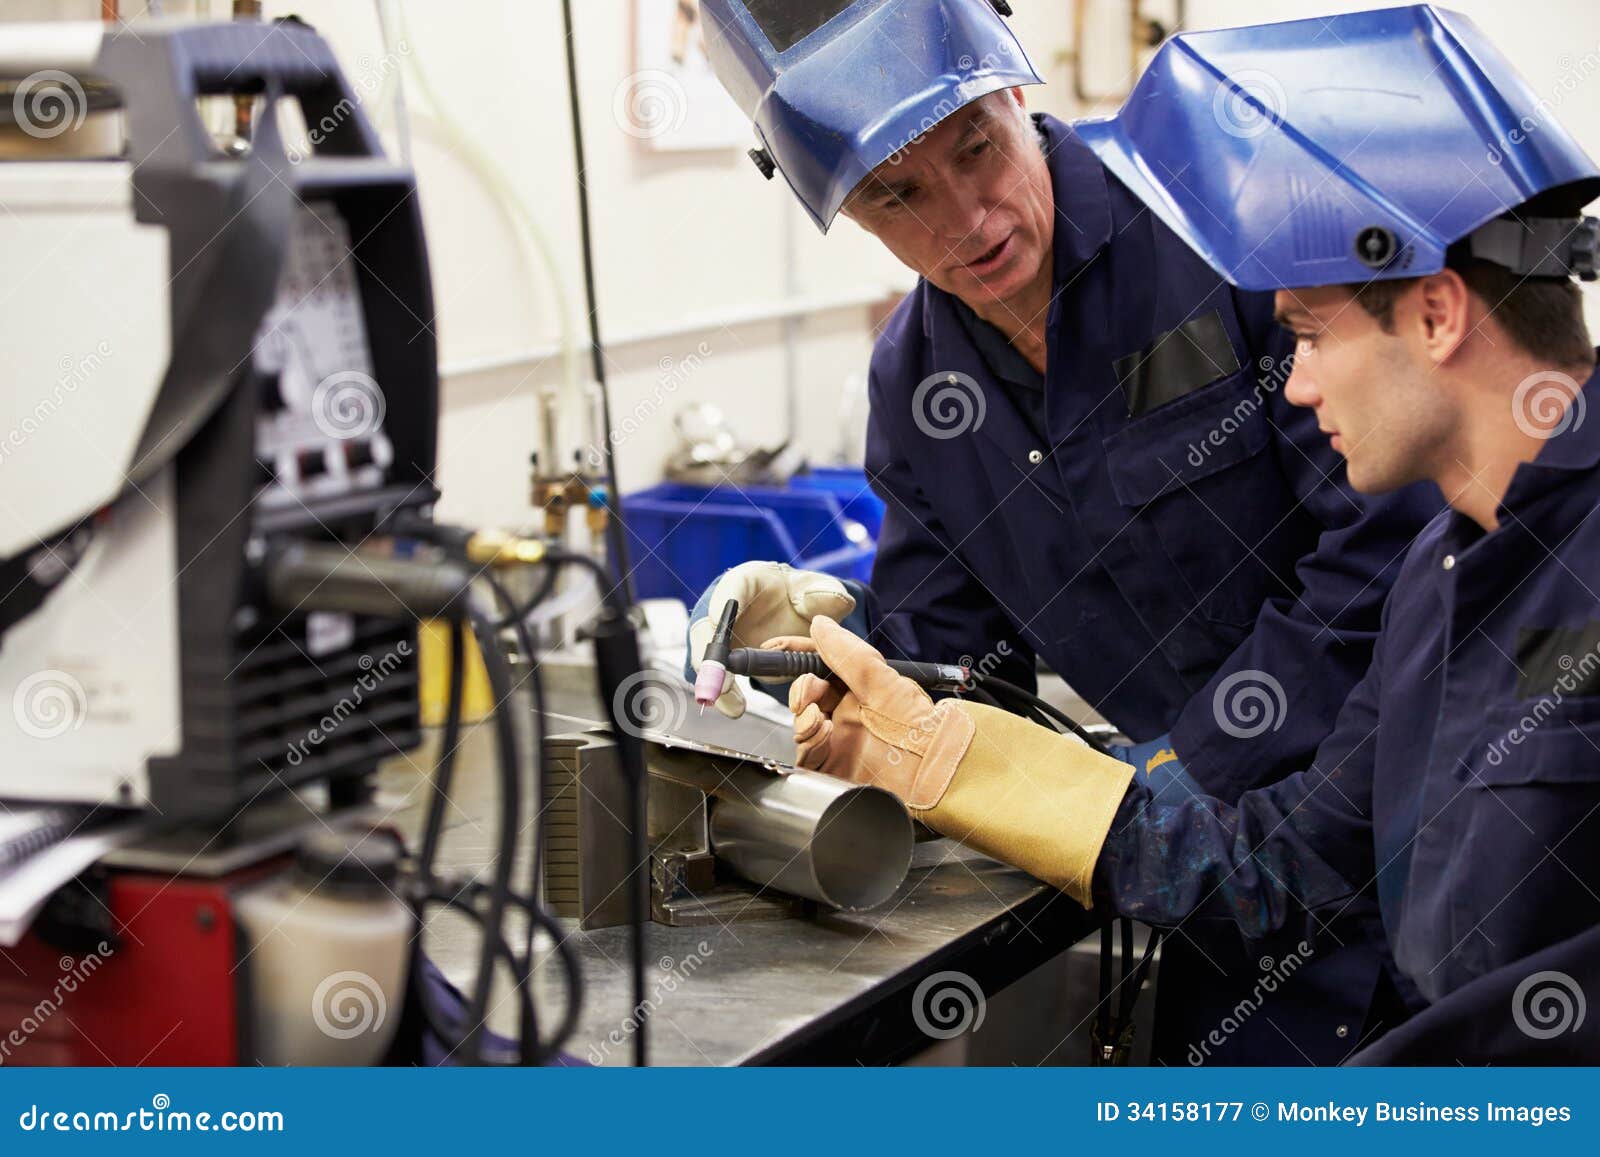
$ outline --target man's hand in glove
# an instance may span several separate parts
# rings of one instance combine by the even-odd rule
[[[747,562],[724,572],[701,597],[690,615],[688,660],[692,670],[685,674],[691,681],[701,665],[717,624],[729,599],[737,600],[740,608],[733,627],[733,648],[758,647],[778,636],[805,636],[815,615],[823,615],[842,620],[856,608],[856,601],[839,579],[817,572],[799,570],[776,562]],[[744,714],[746,701],[731,675],[715,705],[725,715],[736,719]]]
[[[1134,771],[1130,766],[1064,736],[997,709],[954,699],[935,704],[920,687],[893,671],[874,648],[826,618],[812,620],[810,638],[835,676],[831,681],[804,674],[790,688],[799,766],[855,782],[874,784],[897,795],[929,827],[1058,886],[1088,907],[1094,866]],[[792,650],[804,645],[799,639],[777,641]]]
[[[892,792],[913,808],[929,808],[938,802],[972,740],[976,724],[950,700],[936,705],[921,687],[891,669],[877,650],[824,617],[811,622],[811,639],[837,678],[829,682],[807,673],[791,683],[789,704],[796,716],[794,727],[798,766],[855,782],[874,784]],[[783,649],[801,649],[796,640],[776,640]]]

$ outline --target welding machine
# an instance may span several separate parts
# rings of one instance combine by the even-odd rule
[[[419,742],[415,623],[400,617],[315,613],[270,605],[259,568],[283,538],[357,544],[397,507],[431,501],[437,401],[434,311],[413,173],[388,161],[325,41],[301,24],[243,22],[112,31],[100,25],[0,27],[0,72],[55,77],[57,102],[105,91],[120,106],[127,142],[121,158],[9,164],[0,175],[0,240],[13,276],[5,411],[14,428],[0,433],[0,701],[0,798],[148,807],[168,816],[222,815],[265,790],[319,780],[354,798],[379,761]],[[204,123],[197,98],[242,92],[260,107],[251,147],[224,150]],[[383,679],[313,747],[303,742],[361,673],[384,663]],[[278,104],[292,102],[315,131],[311,154],[292,165],[280,141]],[[14,130],[28,132],[29,103],[18,88]]]
[[[12,957],[23,973],[0,978],[0,1011],[25,1030],[6,1036],[4,1062],[103,1064],[370,1063],[383,1058],[406,1009],[416,924],[398,875],[404,849],[367,808],[377,764],[420,743],[417,616],[402,598],[341,600],[341,568],[388,518],[432,503],[438,390],[431,287],[413,172],[388,160],[328,46],[312,29],[292,20],[270,23],[0,26],[0,70],[9,96],[1,138],[32,143],[29,159],[0,169],[0,239],[12,278],[0,456],[0,715],[0,798],[12,809],[43,801],[81,817],[147,818],[146,833],[53,895]],[[111,157],[63,159],[40,146],[72,130],[114,145]],[[273,581],[275,564],[308,558],[331,598]],[[203,111],[214,100],[238,102],[239,135],[219,140]],[[284,924],[316,912],[320,923],[284,952]],[[363,1033],[346,1032],[352,998],[378,1014]],[[285,149],[281,119],[298,118],[309,149]]]

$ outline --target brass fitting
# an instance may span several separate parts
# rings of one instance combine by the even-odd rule
[[[486,529],[476,532],[466,543],[466,556],[473,563],[497,568],[537,564],[544,561],[548,552],[547,544],[542,540],[518,536],[499,530]]]

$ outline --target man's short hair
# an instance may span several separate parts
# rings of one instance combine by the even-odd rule
[[[1528,278],[1514,273],[1500,265],[1465,254],[1456,246],[1447,255],[1446,265],[1461,276],[1471,292],[1482,300],[1510,339],[1527,354],[1557,365],[1570,366],[1592,364],[1596,356],[1584,315],[1582,290],[1569,279]],[[1377,280],[1349,287],[1354,297],[1387,333],[1394,333],[1394,307],[1398,298],[1421,278]]]

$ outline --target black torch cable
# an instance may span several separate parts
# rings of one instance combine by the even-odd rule
[[[545,706],[538,657],[526,618],[552,584],[546,581],[526,607],[518,607],[502,583],[491,574],[486,574],[488,583],[509,619],[527,668],[526,678],[532,701],[532,765],[536,777],[532,787],[532,800],[537,810],[533,818],[533,835],[530,848],[528,886],[525,902],[529,915],[524,951],[527,972],[515,978],[520,985],[531,986],[536,934],[541,923],[532,914],[541,912],[540,887],[547,832],[544,794],[545,778]],[[542,1066],[548,1047],[540,1043],[536,1007],[530,999],[528,1006],[530,1015],[522,1024],[523,1055],[532,1057],[530,1063]],[[574,951],[561,936],[554,941],[557,954],[570,954]],[[558,568],[548,567],[548,574],[553,575]]]
[[[488,890],[482,883],[435,880],[416,902],[420,913],[422,907],[435,904],[457,912],[485,928],[485,917],[476,905],[476,899]],[[553,1052],[575,1032],[584,992],[581,968],[575,954],[563,953],[558,956],[563,966],[567,998],[561,1022],[545,1049]],[[424,987],[418,985],[418,1006],[428,1026],[450,1054],[461,1051],[467,1042],[463,1026],[449,1024],[432,1004]],[[527,958],[519,958],[501,933],[493,937],[497,958],[504,961],[514,975],[522,975],[528,968]],[[525,897],[513,894],[511,900],[522,907],[554,940],[562,936],[561,926],[546,912],[527,904]],[[531,987],[518,988],[518,1000],[524,1004],[523,1014],[531,1018]],[[525,1054],[520,1054],[501,1063],[529,1063]]]
[[[645,927],[650,917],[650,882],[647,833],[647,774],[643,741],[636,729],[623,725],[619,694],[625,678],[642,671],[637,635],[624,591],[604,586],[605,572],[591,557],[554,548],[549,555],[551,562],[576,565],[589,569],[602,580],[600,590],[606,604],[592,629],[596,660],[597,687],[613,733],[627,785],[629,801],[630,855],[634,873],[628,878],[631,951],[630,969],[635,1008],[645,1008]],[[644,1068],[648,1059],[648,1021],[641,1018],[633,1035],[634,1064]]]
[[[511,603],[503,608],[507,616],[495,624],[497,629],[514,628],[519,624],[525,625],[525,621],[540,604],[552,593],[560,571],[559,566],[551,565],[545,567],[544,578],[533,594],[520,604]]]
[[[485,941],[492,944],[496,960],[503,960],[514,976],[525,970],[525,962],[518,957],[501,932],[492,928],[484,915],[475,905],[480,885],[462,884],[453,889],[436,880],[431,883],[432,890],[421,896],[420,903],[424,905],[435,904],[464,916],[479,926]],[[465,1026],[448,1024],[422,990],[419,1006],[428,1026],[447,1051],[447,1055],[459,1052],[470,1058],[474,1055],[465,1052],[472,1034]],[[490,1056],[486,1050],[476,1056],[477,1063],[492,1064],[529,1063],[525,1051],[501,1060]],[[516,992],[522,1016],[528,1018],[533,1016],[531,991],[519,986]],[[462,899],[463,895],[471,895],[473,899]]]
[[[1136,999],[1155,946],[1155,935],[1138,967],[1133,964],[1132,921],[1120,920],[1123,949],[1122,974],[1123,989],[1119,1001],[1113,989],[1116,946],[1114,925],[1120,921],[1113,915],[1102,924],[1099,969],[1099,998],[1095,1013],[1099,1047],[1091,1058],[1094,1064],[1109,1064],[1106,1048],[1114,1059],[1126,1027],[1130,1024]],[[1073,734],[1099,753],[1115,759],[1105,745],[1070,716],[1041,698],[1004,680],[974,673],[974,685],[992,693],[1003,705],[1048,728]]]
[[[589,556],[551,547],[546,557],[551,566],[574,565],[590,570],[596,577],[604,607],[593,629],[597,676],[602,703],[609,715],[628,786],[633,873],[629,880],[632,988],[636,1007],[645,1006],[645,928],[650,910],[644,746],[641,737],[619,724],[615,699],[623,679],[641,669],[636,632],[630,614],[630,604],[624,587],[611,585],[605,569]],[[635,1064],[643,1067],[648,1057],[648,1030],[642,1021],[633,1036]],[[497,662],[504,688],[509,689],[511,681],[502,657],[495,648],[484,646],[486,665],[492,651]],[[492,638],[496,624],[486,617],[474,616],[474,631]],[[496,689],[496,702],[505,702],[506,691]],[[496,667],[490,666],[491,688],[496,684]],[[497,729],[503,733],[502,712],[497,711]],[[433,539],[427,530],[416,530],[417,537]],[[481,1034],[481,1022],[473,1025],[473,1034]],[[496,862],[497,879],[506,866]]]
[[[1132,1003],[1129,999],[1129,985],[1136,967],[1134,955],[1134,925],[1131,919],[1121,918],[1116,921],[1120,925],[1121,943],[1121,967],[1120,978],[1122,987],[1120,1007],[1123,1015],[1119,1016],[1119,1030],[1126,1027],[1126,1014],[1132,1010]]]
[[[1001,710],[1006,710],[993,695],[975,683],[969,688],[960,694],[960,697]]]
[[[492,880],[485,926],[498,930],[502,927],[511,891],[511,881],[520,815],[520,788],[516,766],[516,741],[514,721],[507,707],[512,697],[512,680],[507,662],[496,641],[491,619],[469,599],[467,612],[479,644],[494,703],[494,723],[501,796],[498,841],[492,863]],[[495,938],[487,935],[482,939],[477,980],[470,1010],[465,1052],[473,1064],[484,1061],[480,1049],[491,994],[496,954]]]
[[[538,775],[533,795],[541,810],[535,818],[527,896],[518,899],[530,914],[524,948],[528,971],[522,982],[531,984],[536,931],[543,929],[551,938],[555,953],[567,975],[568,1002],[561,1026],[547,1041],[539,1040],[536,1019],[532,1028],[532,1041],[524,1040],[525,1049],[531,1042],[537,1059],[532,1063],[541,1064],[570,1037],[575,1028],[582,988],[581,967],[569,938],[544,908],[540,899],[544,853],[548,845],[548,813],[543,796],[546,728],[544,687],[535,636],[525,620],[552,591],[559,566],[550,564],[539,587],[532,596],[519,605],[495,575],[484,574],[506,617],[495,626],[512,628],[528,666],[527,682],[531,694],[534,720],[533,763]]]
[[[1047,716],[1058,725],[1057,730],[1064,729],[1082,740],[1100,754],[1111,755],[1106,745],[1068,714],[1038,696],[1004,680],[991,675],[980,675],[973,673],[974,680],[999,698],[1027,704],[1039,712]]]
[[[1146,948],[1133,971],[1124,992],[1121,1018],[1124,1025],[1131,1024],[1136,1002],[1149,973],[1155,953],[1162,941],[1163,935],[1158,929],[1149,928]],[[1131,929],[1132,920],[1127,921]]]
[[[570,0],[562,0],[569,102],[574,143],[581,246],[593,372],[600,392],[604,433],[602,450],[612,514],[607,523],[609,551],[625,606],[632,606],[634,596],[612,435],[613,428],[604,350],[600,334],[593,251],[587,165],[581,114],[575,46],[575,30]],[[555,463],[547,467],[554,471]]]
[[[1112,921],[1107,919],[1100,927],[1099,986],[1099,999],[1096,1009],[1096,1047],[1093,1052],[1092,1063],[1098,1065],[1105,1063],[1103,1050],[1112,1042],[1113,1020],[1113,977],[1114,949]]]
[[[1061,720],[1043,710],[1046,705],[1036,697],[1007,682],[989,677],[974,676],[974,686],[982,688],[993,697],[1002,708],[1057,733],[1065,733],[1071,730]]]
[[[630,912],[634,1001],[642,1006],[645,996],[644,925],[649,915],[649,879],[646,856],[643,742],[617,726],[617,742],[629,783],[633,854],[638,866],[633,876]],[[635,636],[631,647],[636,661],[637,641],[623,590],[610,584],[606,570],[591,557],[552,546],[546,558],[551,571],[568,564],[587,569],[597,578],[598,592],[605,606],[602,616],[607,641],[623,632]],[[438,544],[457,554],[461,550],[462,528],[414,524],[402,532]],[[535,903],[530,909],[539,912],[571,977],[578,973],[572,947],[561,936],[559,925],[548,919]],[[538,592],[512,614],[513,626],[527,627],[523,619],[554,586],[549,574]],[[603,632],[597,631],[595,641],[602,699],[608,710],[613,708],[614,689],[604,687],[607,664],[598,661]],[[545,1047],[553,1050],[572,1033],[578,1009],[573,1005],[556,1036]],[[647,1034],[642,1030],[634,1034],[635,1063],[642,1065],[647,1057]],[[485,619],[474,627],[490,634],[506,624]],[[535,694],[542,724],[543,691],[542,681],[535,681]],[[533,653],[531,636],[518,637],[526,652]],[[568,987],[575,1001],[582,989]],[[505,702],[502,693],[496,692],[497,701]],[[512,680],[507,673],[504,680],[508,688]],[[608,654],[615,654],[615,646],[608,646]],[[638,662],[631,662],[632,670],[638,670]],[[503,668],[503,657],[494,652]]]
[[[1005,711],[1019,716],[1036,725],[1057,733],[1062,733],[1061,725],[1041,712],[1033,705],[1024,700],[1012,697],[1005,692],[991,688],[986,689],[980,688],[975,684],[973,689],[989,695],[994,705]]]

